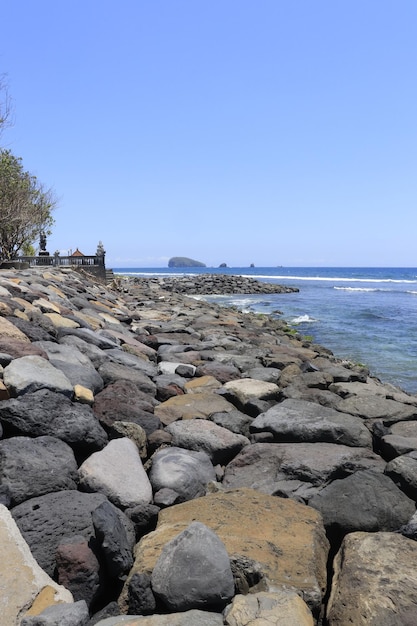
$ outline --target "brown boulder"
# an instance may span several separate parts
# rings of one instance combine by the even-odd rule
[[[258,562],[271,590],[283,586],[290,587],[298,591],[315,613],[319,612],[326,585],[326,565],[329,546],[326,538],[321,516],[311,508],[288,499],[269,496],[250,489],[241,489],[211,494],[160,511],[157,529],[143,537],[136,549],[136,559],[119,602],[127,611],[127,591],[129,580],[135,572],[151,574],[164,545],[181,532],[193,521],[200,521],[216,533],[223,542],[229,555],[241,555],[250,560]]]

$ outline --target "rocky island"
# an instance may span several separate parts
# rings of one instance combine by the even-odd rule
[[[168,268],[184,268],[203,267],[207,267],[204,263],[192,259],[187,257],[172,257],[168,263]]]
[[[263,623],[290,626],[404,625],[417,624],[417,521],[414,509],[417,497],[417,398],[371,376],[366,368],[335,358],[330,351],[296,334],[282,321],[225,308],[192,298],[197,285],[149,279],[117,278],[108,286],[69,269],[39,270],[0,270],[0,606],[4,626],[244,626]]]

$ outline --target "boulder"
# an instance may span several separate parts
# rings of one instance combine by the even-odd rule
[[[156,386],[146,373],[140,370],[133,368],[129,365],[124,365],[114,362],[106,361],[98,368],[98,372],[102,378],[106,386],[120,380],[132,382],[140,391],[155,397],[156,390]]]
[[[155,493],[162,489],[172,489],[176,494],[175,503],[182,502],[205,495],[207,491],[207,484],[211,481],[216,481],[216,473],[208,455],[204,452],[200,451],[194,451],[176,447],[169,447],[157,451],[152,458],[152,466],[149,474],[149,478]]]
[[[224,544],[229,555],[243,555],[247,558],[258,562],[271,590],[282,585],[290,586],[302,594],[310,608],[316,613],[320,610],[322,599],[326,586],[326,566],[329,547],[320,515],[314,509],[290,500],[266,495],[250,489],[240,489],[234,491],[212,494],[164,509],[160,513],[156,530],[143,537],[135,549],[135,562],[119,601],[122,610],[127,610],[127,591],[129,578],[136,572],[151,574],[164,545],[188,527],[192,521],[200,521],[216,533]]]
[[[229,364],[225,364],[218,361],[208,361],[196,367],[196,377],[205,376],[211,376],[223,384],[227,382],[241,378],[241,372],[236,366]]]
[[[411,626],[417,623],[416,593],[417,581],[417,543],[396,533],[384,532],[370,533],[356,532],[346,536],[335,559],[332,587],[327,613],[328,626],[367,626],[371,624],[387,626]]]
[[[16,437],[0,441],[0,485],[8,487],[12,507],[31,498],[55,491],[60,491],[66,489],[76,489],[78,477],[77,470],[77,464],[72,449],[64,442],[54,437],[44,436],[36,438]]]
[[[89,616],[88,608],[85,601],[81,600],[70,605],[66,604],[58,604],[47,608],[39,615],[31,617],[25,617],[19,626],[88,626]]]
[[[20,624],[23,617],[27,612],[41,611],[47,606],[57,603],[72,603],[73,598],[69,590],[58,584],[43,570],[32,555],[29,547],[23,538],[11,514],[4,506],[0,504],[0,598],[2,622],[6,626]]]
[[[5,384],[12,396],[18,396],[41,389],[48,389],[56,393],[60,393],[68,397],[72,397],[73,391],[73,385],[61,370],[57,369],[50,363],[42,357],[35,355],[30,355],[15,359],[4,369],[3,378]]]
[[[56,565],[56,549],[65,537],[70,537],[76,535],[82,535],[89,542],[95,539],[95,532],[91,517],[91,512],[107,498],[102,494],[96,493],[92,494],[82,493],[78,491],[68,490],[46,494],[29,500],[11,509],[11,513],[25,540],[28,544],[35,559],[48,575],[53,576]]]
[[[409,521],[415,510],[415,503],[402,492],[388,476],[371,470],[361,470],[345,478],[336,480],[329,484],[309,501],[309,505],[318,510],[322,514],[324,523],[328,531],[342,537],[348,532],[363,531],[372,532],[397,530]]]
[[[390,477],[399,488],[410,498],[415,501],[417,500],[417,451],[397,457],[387,464],[385,470],[385,474]]]
[[[252,433],[270,432],[278,442],[324,442],[342,444],[355,447],[371,447],[372,441],[371,434],[360,418],[345,414],[311,402],[301,400],[287,399],[271,408],[266,412],[255,418],[250,428]]]
[[[152,589],[154,593],[170,611],[183,611],[194,609],[221,610],[234,595],[234,582],[228,554],[224,545],[217,535],[205,525],[199,522],[192,522],[189,526],[170,541],[164,546],[152,572],[151,581]]]
[[[127,437],[111,440],[104,449],[94,453],[86,459],[79,469],[80,487],[87,491],[104,493],[112,503],[122,508],[133,507],[142,503],[150,503],[152,499],[152,488],[142,464],[137,446],[129,439]]]
[[[226,464],[244,447],[250,443],[248,438],[242,435],[236,434],[210,421],[201,419],[191,419],[183,421],[175,421],[165,428],[172,436],[172,445],[185,448],[190,450],[203,451],[208,455],[214,465],[221,464]]]
[[[132,553],[134,545],[130,539],[134,538],[133,522],[108,501],[105,501],[92,512],[92,517],[97,539],[104,556],[106,564],[106,572],[113,578],[118,578],[128,571],[133,566],[133,558]],[[126,526],[131,528],[130,537],[126,531]]]
[[[63,372],[73,385],[81,384],[91,390],[94,394],[99,392],[104,386],[103,380],[96,370],[89,358],[74,346],[57,344],[50,341],[42,341],[35,344],[45,351],[51,364]]]
[[[111,427],[115,421],[133,422],[139,424],[145,431],[148,435],[162,427],[158,417],[153,415],[154,407],[158,404],[153,395],[139,390],[135,383],[124,380],[120,380],[110,384],[102,391],[96,395],[93,409],[95,414],[103,425]]]
[[[131,368],[132,369],[143,373],[150,377],[157,376],[157,366],[146,358],[144,356],[140,357],[123,350],[114,348],[106,351],[108,358],[112,363]]]
[[[0,334],[3,338],[21,341],[26,343],[30,343],[30,339],[16,326],[13,323],[2,316],[0,316]]]
[[[233,403],[236,407],[244,412],[249,412],[247,407],[256,400],[272,400],[277,401],[279,396],[280,390],[278,386],[274,383],[248,378],[243,378],[239,380],[230,381],[224,384],[225,395],[226,399]]]
[[[118,617],[111,617],[96,623],[96,626],[224,626],[222,614],[194,609],[192,610],[183,612],[166,614],[158,614],[147,616],[137,616],[133,615]]]
[[[207,392],[200,392],[173,397],[155,407],[154,414],[166,425],[178,420],[184,420],[194,418],[208,418],[213,414],[219,412],[226,412],[235,410],[234,405],[215,393]]]
[[[108,441],[107,435],[89,406],[78,403],[72,403],[70,399],[59,393],[45,389],[23,395],[16,399],[5,400],[0,403],[0,421],[6,431],[10,434],[20,434],[35,437],[46,435],[55,436],[69,445],[78,453],[90,452],[102,448]]]
[[[277,590],[273,592],[262,592],[254,594],[242,595],[235,596],[231,604],[226,608],[224,622],[225,626],[237,626],[261,624],[276,626],[314,626],[315,622],[311,612],[308,607],[302,599],[295,591],[282,589]]]
[[[290,497],[308,502],[311,497],[316,494],[329,482],[335,478],[345,477],[359,470],[370,469],[383,473],[386,464],[380,457],[367,448],[356,448],[328,443],[306,443],[290,444],[268,443],[255,443],[244,448],[226,467],[222,485],[227,488],[249,487],[271,495],[278,495]]]
[[[253,418],[236,409],[236,410],[228,412],[223,412],[215,413],[210,416],[210,420],[219,426],[227,429],[234,433],[242,435],[248,438],[250,437],[250,432],[249,427],[253,420]]]
[[[358,416],[367,420],[372,420],[381,419],[386,426],[401,421],[417,419],[417,407],[369,393],[358,396],[351,396],[341,400],[337,405],[337,410],[346,413]]]
[[[100,567],[98,559],[90,547],[84,536],[75,536],[64,538],[57,547],[56,554],[56,560],[57,578],[60,584],[71,591],[75,601],[84,600],[90,608],[100,592]]]

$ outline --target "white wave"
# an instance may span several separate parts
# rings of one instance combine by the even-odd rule
[[[357,292],[357,291],[362,292],[373,292],[384,291],[386,290],[381,290],[377,288],[370,288],[362,287],[364,288],[346,287],[340,287],[334,286],[336,287],[332,287],[336,290],[339,290]]]
[[[307,314],[296,317],[292,321],[291,319],[291,324],[311,323],[313,323],[317,321],[316,319],[311,317]]]
[[[380,278],[356,278],[340,277],[304,276],[290,275],[292,276],[278,275],[257,275],[259,274],[246,275],[242,274],[241,276],[248,278],[262,279],[285,280],[315,281],[334,282],[354,282],[377,283],[416,284],[417,280]]]
[[[410,290],[408,291],[405,292],[412,295],[417,295],[417,291]]]

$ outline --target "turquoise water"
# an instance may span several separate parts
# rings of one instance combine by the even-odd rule
[[[250,296],[208,296],[208,300],[228,305],[233,304],[243,310],[265,313],[283,318],[302,333],[313,337],[314,341],[331,349],[336,356],[365,364],[370,368],[372,374],[411,393],[417,393],[417,268],[192,268],[185,270],[166,268],[115,268],[115,273],[142,276],[157,275],[161,276],[210,273],[222,273],[251,276],[263,281],[298,287],[300,293]]]

